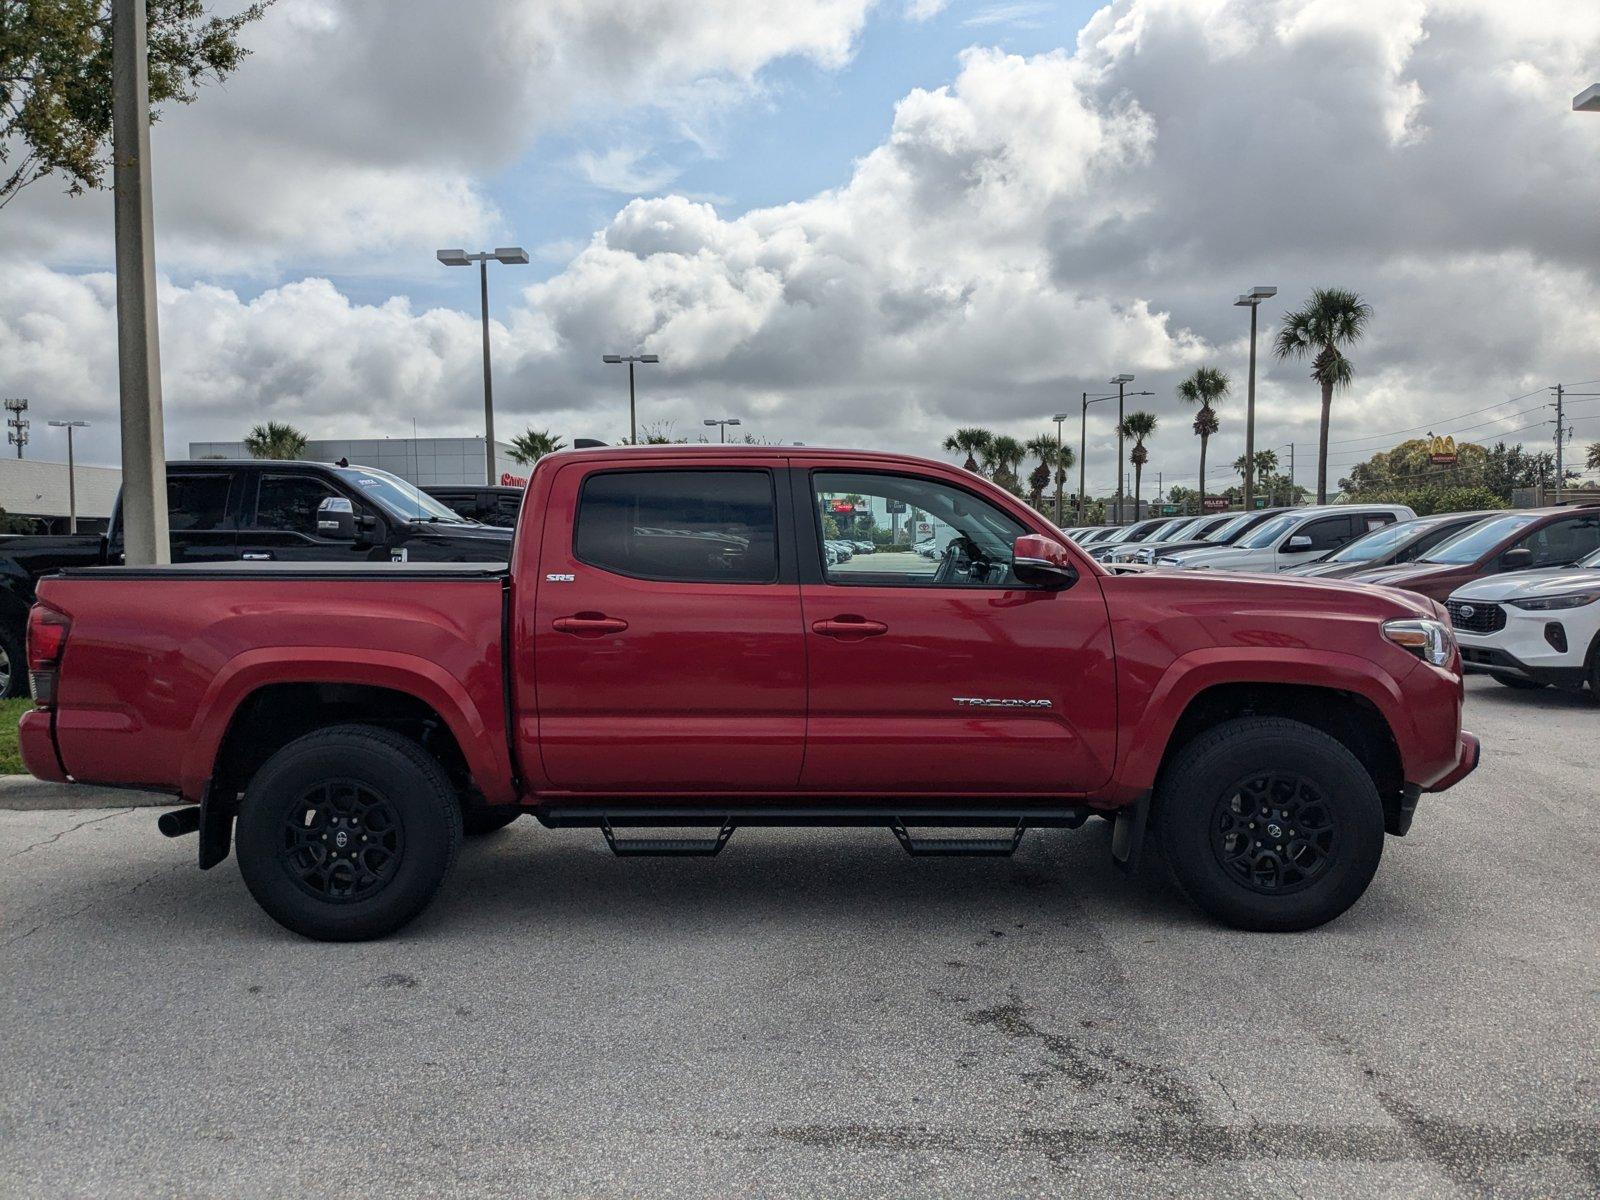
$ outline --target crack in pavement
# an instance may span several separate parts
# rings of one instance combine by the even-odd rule
[[[52,844],[69,835],[91,825],[97,824],[116,816],[133,812],[135,808],[131,806],[111,810],[100,816],[85,820],[37,842],[32,843],[7,856],[8,859],[21,856],[41,847]]]

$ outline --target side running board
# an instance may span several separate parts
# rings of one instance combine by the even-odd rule
[[[603,821],[601,827],[603,835],[613,854],[619,857],[638,856],[663,856],[710,857],[719,854],[729,841],[736,827],[724,821],[716,837],[703,838],[619,838],[608,821]]]
[[[1026,823],[1019,821],[1010,836],[995,838],[915,838],[910,835],[902,821],[896,818],[889,827],[907,853],[913,856],[987,856],[1008,857],[1014,854],[1019,846],[1026,828]]]

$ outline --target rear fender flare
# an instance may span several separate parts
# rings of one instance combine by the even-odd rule
[[[429,660],[401,652],[366,650],[355,656],[346,648],[292,646],[251,649],[230,659],[215,676],[200,703],[180,773],[183,796],[198,799],[213,774],[221,742],[241,705],[258,689],[272,685],[331,683],[384,688],[414,696],[437,712],[458,742],[474,779],[488,803],[509,803],[515,799],[504,735],[496,713],[488,721],[460,682]]]

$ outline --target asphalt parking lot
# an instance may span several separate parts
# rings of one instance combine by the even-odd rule
[[[249,899],[233,863],[199,874],[192,841],[158,837],[151,810],[0,812],[0,1192],[7,1196],[190,1194],[793,1195],[1593,1195],[1600,1190],[1600,810],[1596,795],[1600,706],[1552,692],[1526,694],[1471,680],[1467,724],[1486,739],[1483,768],[1456,791],[1425,802],[1411,836],[1393,841],[1367,898],[1337,923],[1304,936],[1241,935],[1192,915],[1155,859],[1131,882],[1110,867],[1107,828],[1031,833],[1014,860],[909,860],[885,831],[742,830],[716,861],[614,860],[594,831],[549,832],[528,821],[466,849],[442,899],[398,938],[344,947],[303,942],[273,925]]]

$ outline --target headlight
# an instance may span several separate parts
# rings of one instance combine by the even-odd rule
[[[1383,635],[1393,643],[1435,666],[1443,667],[1451,661],[1455,646],[1454,635],[1450,628],[1436,620],[1419,618],[1387,621],[1382,627]]]
[[[1588,590],[1590,591],[1567,593],[1549,596],[1508,600],[1507,603],[1524,610],[1535,611],[1545,611],[1567,609],[1580,607],[1600,601],[1600,590]]]

